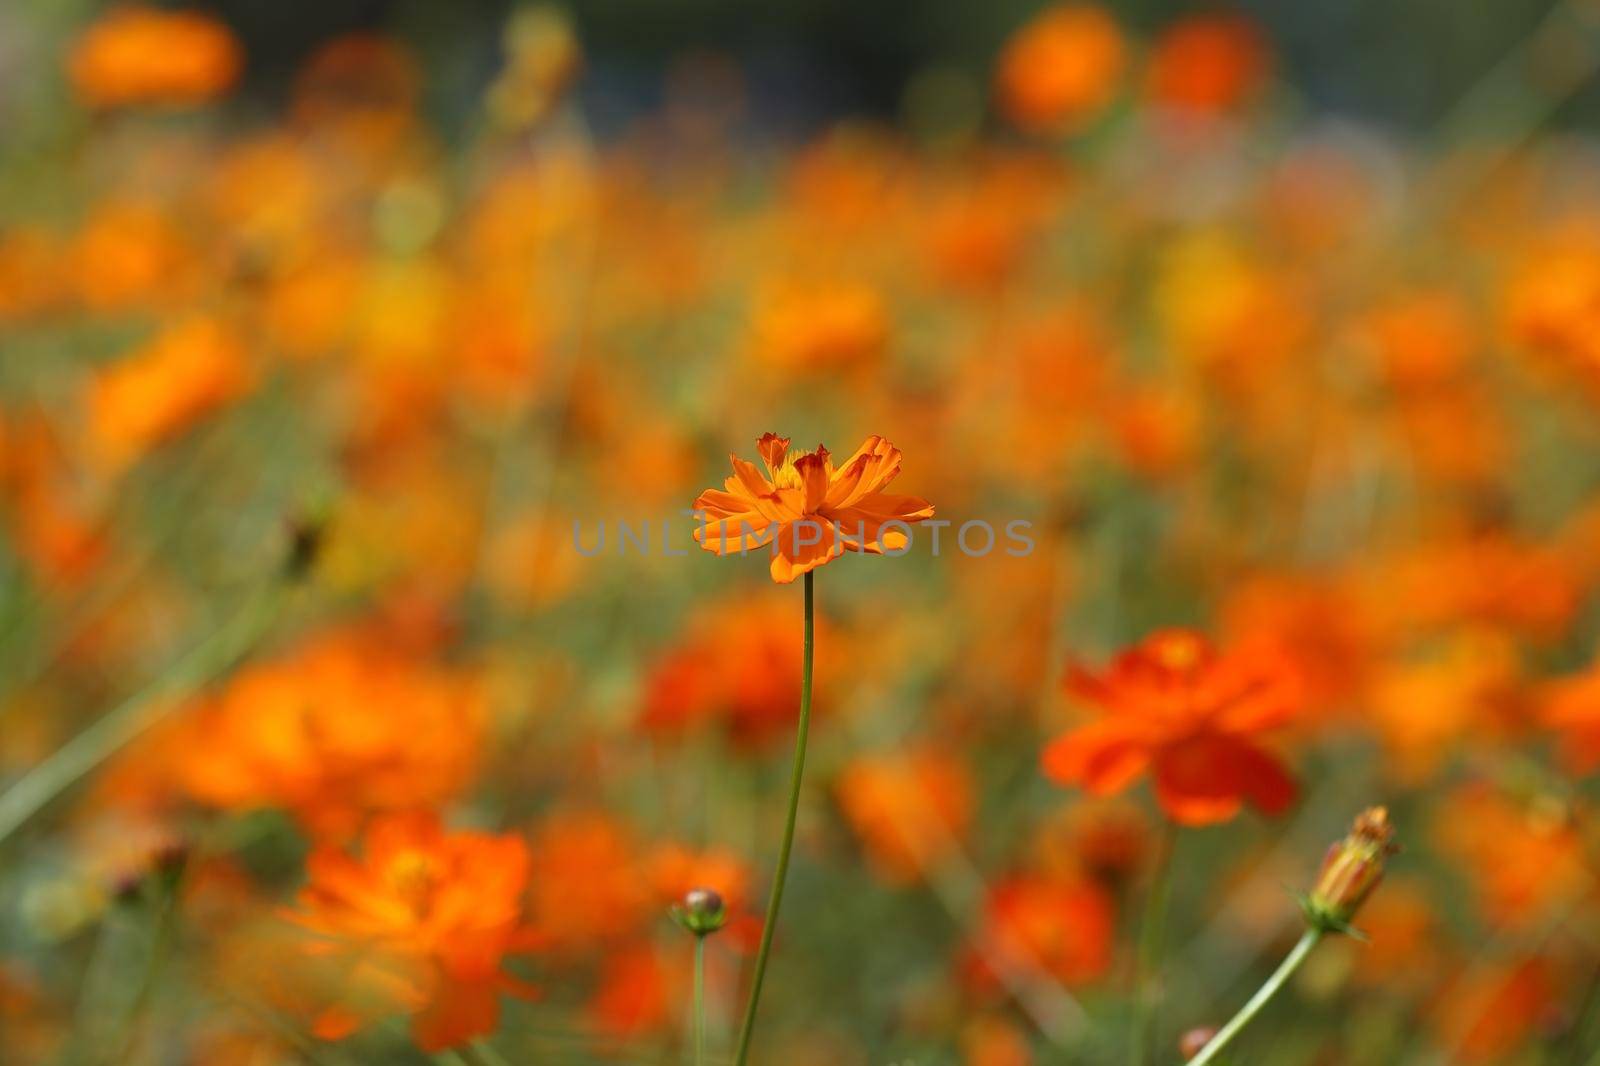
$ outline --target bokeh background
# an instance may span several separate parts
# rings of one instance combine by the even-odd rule
[[[875,433],[904,451],[894,491],[928,499],[952,526],[897,559],[846,555],[817,570],[818,712],[791,876],[752,1062],[987,1066],[1132,1062],[1139,988],[1151,1005],[1145,1063],[1179,1063],[1184,1033],[1228,1018],[1300,934],[1299,891],[1360,808],[1385,803],[1404,848],[1356,922],[1368,936],[1323,944],[1238,1046],[1237,1063],[1595,1066],[1600,1057],[1595,766],[1599,765],[1600,201],[1594,134],[1600,14],[1591,4],[1310,3],[1215,6],[597,0],[567,7],[419,0],[140,6],[21,0],[0,6],[0,1063],[280,1064],[690,1062],[691,939],[669,913],[692,886],[718,889],[730,920],[707,944],[710,1061],[728,1062],[777,847],[799,689],[801,586],[773,582],[765,558],[718,558],[694,548],[686,510],[769,430],[844,457]],[[1161,713],[1116,698],[1118,653],[1166,648],[1175,628],[1227,677],[1259,678],[1278,702],[1236,732],[1273,773],[1219,746],[1118,779],[1064,770],[1044,753],[1107,718],[1149,727]],[[1028,522],[1032,551],[961,552],[956,526]],[[1225,682],[1180,684],[1206,716],[1234,705]]]

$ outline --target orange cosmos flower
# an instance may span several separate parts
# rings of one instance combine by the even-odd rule
[[[1157,42],[1150,62],[1149,93],[1159,104],[1188,111],[1214,113],[1231,110],[1248,100],[1265,82],[1269,66],[1269,51],[1258,29],[1251,21],[1234,15],[1205,15],[1186,18],[1171,26]]]
[[[1292,803],[1297,787],[1279,760],[1256,742],[1259,735],[1288,721],[1301,706],[1301,685],[1287,662],[1262,650],[1224,654],[1200,634],[1184,630],[1157,631],[1117,657],[1109,669],[1098,675],[1074,668],[1068,676],[1068,690],[1097,709],[1102,716],[1056,740],[1043,753],[1044,772],[1054,780],[1102,795],[1120,792],[1146,771],[1153,772],[1159,805],[1175,822],[1193,826],[1230,820],[1246,801],[1267,815],[1280,813]]]
[[[1547,687],[1541,711],[1544,724],[1559,733],[1561,753],[1568,767],[1576,774],[1588,774],[1600,766],[1600,662],[1596,662],[1583,672],[1558,679]]]
[[[930,748],[895,754],[857,757],[847,765],[836,784],[839,804],[849,824],[862,841],[879,872],[890,882],[903,883],[916,879],[923,870],[946,855],[970,822],[973,804],[972,785],[966,766],[954,757]]]
[[[793,606],[775,591],[769,597],[709,602],[685,625],[678,641],[653,664],[645,681],[637,724],[651,736],[666,742],[708,729],[723,735],[742,753],[759,751],[793,732],[799,699],[802,650],[792,638]],[[815,623],[821,650],[816,658],[815,674],[820,691],[825,691],[837,659],[831,624],[819,617]],[[830,713],[825,700],[818,714]]]
[[[500,970],[504,956],[528,949],[534,941],[523,920],[523,897],[529,882],[530,861],[527,846],[518,836],[445,831],[433,816],[390,816],[371,825],[359,858],[333,847],[318,848],[307,860],[309,883],[300,896],[293,920],[320,938],[308,947],[314,955],[350,955],[390,977],[395,1006],[414,1013],[413,1034],[425,1051],[439,1051],[492,1032],[497,1024],[501,991],[528,996],[533,990]],[[349,1032],[363,1022],[336,1007],[318,1020],[317,1031],[330,1036]]]
[[[881,436],[870,436],[850,459],[836,469],[826,448],[790,455],[789,440],[768,432],[756,445],[768,472],[765,478],[754,464],[730,455],[735,472],[722,490],[708,489],[695,499],[694,510],[707,519],[693,534],[703,549],[720,555],[772,546],[771,577],[782,584],[823,565],[847,550],[878,554],[902,551],[909,547],[909,524],[931,518],[935,508],[920,497],[889,495],[882,491],[900,472],[901,452]]]
[[[76,44],[69,59],[69,73],[78,98],[94,107],[112,107],[143,104],[186,105],[200,103],[223,94],[237,79],[242,65],[241,49],[229,29],[218,20],[196,12],[165,11],[144,5],[115,8],[90,26]]]
[[[1044,11],[1014,34],[1000,57],[996,90],[1002,110],[1017,126],[1036,131],[1081,129],[1105,108],[1114,93],[1126,60],[1123,35],[1113,18],[1100,6],[1086,5],[1060,5]]]
[[[1063,983],[1073,986],[1089,983],[1104,975],[1110,966],[1115,939],[1115,909],[1108,893],[1092,882],[1078,878],[1017,874],[992,885],[983,906],[983,940],[994,954],[967,957],[967,976],[979,989],[990,987],[995,975],[991,968],[994,963],[1022,964],[1031,960]]]
[[[316,835],[350,835],[368,813],[426,810],[456,794],[474,771],[483,724],[483,697],[475,680],[414,663],[408,654],[381,645],[382,637],[338,634],[317,640],[279,660],[244,669],[219,696],[203,702],[187,725],[190,741],[179,772],[190,793],[200,801],[225,809],[282,808],[291,812]]]
[[[99,374],[92,383],[88,397],[92,442],[97,456],[112,470],[122,467],[243,395],[252,386],[253,370],[239,338],[225,325],[209,317],[197,317],[170,326],[145,346]]]

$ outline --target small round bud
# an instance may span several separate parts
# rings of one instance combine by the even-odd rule
[[[705,936],[722,928],[727,918],[725,904],[720,894],[711,888],[697,887],[686,892],[681,902],[673,906],[672,913],[675,920],[684,928],[697,936]]]
[[[290,519],[286,526],[287,545],[283,566],[283,572],[286,578],[292,581],[304,579],[313,571],[325,545],[327,530],[326,516],[307,511]]]
[[[1181,1058],[1185,1061],[1195,1058],[1215,1038],[1218,1032],[1217,1028],[1210,1026],[1201,1026],[1189,1030],[1182,1035],[1178,1045]]]

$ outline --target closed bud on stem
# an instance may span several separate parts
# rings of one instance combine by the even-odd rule
[[[722,928],[727,919],[725,904],[720,894],[709,888],[697,887],[686,892],[681,902],[672,907],[673,918],[681,926],[698,937],[704,937]]]
[[[1179,1051],[1182,1058],[1186,1062],[1196,1056],[1216,1037],[1218,1032],[1217,1028],[1210,1026],[1201,1026],[1186,1031],[1179,1040]]]
[[[1331,846],[1325,857],[1313,888],[1301,901],[1308,924],[1322,932],[1353,933],[1350,922],[1381,880],[1387,858],[1398,850],[1386,808],[1372,806],[1358,815],[1349,834],[1342,840]]]

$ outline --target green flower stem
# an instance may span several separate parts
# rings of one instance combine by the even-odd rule
[[[813,571],[804,574],[804,634],[801,693],[797,735],[788,802],[786,822],[757,954],[749,999],[741,1027],[735,1062],[736,1066],[746,1066],[753,1029],[781,901],[794,838],[810,721],[812,689],[814,637],[813,610]]]
[[[1322,930],[1312,927],[1306,931],[1277,969],[1240,1010],[1187,1066],[1206,1066],[1214,1061],[1238,1033],[1242,1031],[1271,998],[1275,995],[1306,959],[1324,935]]]
[[[257,591],[236,614],[169,667],[161,677],[96,720],[0,795],[0,843],[7,839],[45,806],[170,712],[185,697],[227,671],[264,637],[281,610],[289,586],[276,579],[268,586]]]
[[[1161,954],[1171,885],[1171,861],[1178,828],[1169,821],[1163,829],[1160,837],[1142,919],[1135,973],[1130,1059],[1132,1066],[1145,1066],[1148,1060],[1152,1002],[1155,991],[1150,987]]]
[[[506,1060],[486,1039],[476,1038],[469,1045],[474,1058],[488,1066],[507,1066]]]
[[[695,1059],[696,1066],[705,1066],[704,964],[705,944],[705,935],[696,935],[695,941],[693,980],[693,1020]]]

